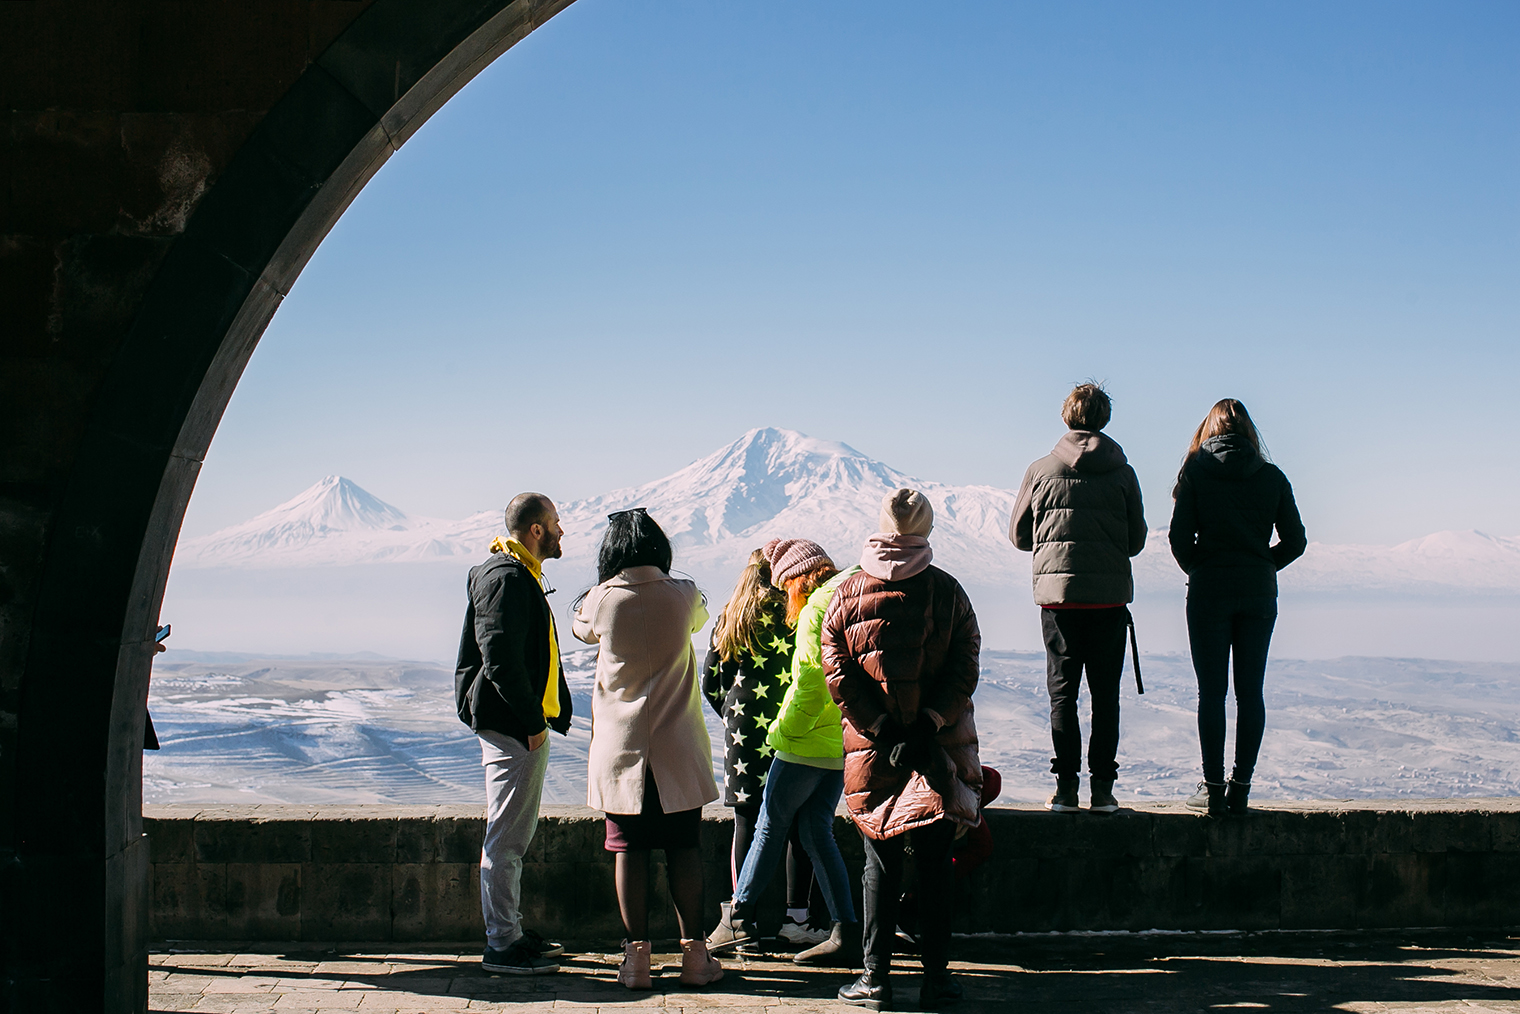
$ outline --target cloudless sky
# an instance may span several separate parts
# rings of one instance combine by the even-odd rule
[[[193,536],[245,519],[334,472],[413,513],[457,518],[534,487],[565,501],[660,477],[761,424],[838,440],[924,479],[1012,487],[1062,433],[1058,405],[1073,381],[1105,379],[1116,401],[1112,432],[1140,471],[1152,525],[1168,520],[1170,481],[1192,429],[1218,397],[1244,399],[1296,489],[1314,540],[1389,543],[1452,527],[1520,535],[1520,452],[1512,435],[1520,349],[1520,3],[1503,2],[1169,3],[628,2],[580,0],[491,66],[440,111],[378,174],[325,241],[266,333],[215,439],[185,527]]]

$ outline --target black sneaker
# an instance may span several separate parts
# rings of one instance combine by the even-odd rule
[[[874,1010],[890,1010],[892,1005],[892,987],[885,974],[876,973],[867,968],[852,984],[840,988],[837,997],[841,1002]]]
[[[553,973],[559,971],[559,964],[551,958],[541,956],[523,937],[504,950],[497,950],[487,946],[483,954],[481,966],[483,971],[494,974],[533,975]]]
[[[563,943],[548,940],[535,930],[524,927],[522,940],[542,957],[553,958],[562,956],[565,952]]]
[[[1057,782],[1057,790],[1045,804],[1046,808],[1054,812],[1080,812],[1080,805],[1078,796],[1079,780],[1078,776],[1059,776]]]
[[[953,978],[948,970],[934,972],[925,972],[921,987],[919,1004],[920,1010],[931,1011],[956,1003],[963,998],[963,989]]]

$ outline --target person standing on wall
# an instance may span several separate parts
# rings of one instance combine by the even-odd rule
[[[615,888],[627,936],[618,981],[628,989],[652,989],[648,909],[650,851],[665,851],[667,877],[681,936],[681,984],[704,985],[723,978],[721,964],[709,956],[702,933],[703,873],[700,851],[701,806],[718,799],[691,638],[709,619],[703,596],[693,581],[671,577],[672,549],[668,537],[643,507],[611,513],[597,557],[599,583],[577,601],[572,632],[581,641],[599,646],[592,700],[592,739],[588,760],[588,805],[606,813],[605,849],[615,854]]]
[[[1266,460],[1261,438],[1243,403],[1229,398],[1216,403],[1195,431],[1177,479],[1169,537],[1172,554],[1189,577],[1186,610],[1192,659],[1199,688],[1198,721],[1204,779],[1186,805],[1214,816],[1244,814],[1265,725],[1264,680],[1268,651],[1277,613],[1277,572],[1304,554],[1308,540],[1286,474]],[[1228,784],[1224,780],[1225,707],[1232,653],[1237,714],[1235,762]],[[1270,544],[1274,527],[1279,542]]]
[[[854,566],[841,574],[820,544],[804,539],[775,539],[762,547],[776,584],[787,592],[786,621],[796,628],[789,685],[777,716],[767,727],[756,722],[752,728],[765,735],[762,752],[774,754],[765,784],[756,834],[740,872],[728,921],[717,926],[708,940],[711,946],[727,948],[756,939],[755,908],[787,847],[790,827],[797,826],[801,842],[809,855],[832,920],[830,937],[794,956],[795,963],[853,968],[859,960],[861,941],[848,874],[834,834],[835,811],[844,786],[841,716],[826,686],[821,656],[821,630],[825,611],[840,585],[860,570]]]
[[[920,935],[918,941],[924,976],[920,991],[920,1009],[933,1010],[961,999],[962,991],[948,971],[953,883],[952,848],[958,830],[979,826],[983,780],[972,700],[978,681],[981,638],[974,610],[964,589],[952,576],[931,564],[932,507],[922,493],[904,488],[884,499],[879,522],[881,531],[866,541],[858,573],[841,585],[826,614],[822,634],[823,663],[829,692],[843,714],[846,807],[864,843],[864,973],[837,993],[840,1001],[875,1009],[891,1008],[893,997],[889,976],[899,911],[905,848],[909,839],[918,877]]]
[[[505,509],[506,537],[492,541],[489,559],[469,571],[467,605],[456,671],[456,704],[459,717],[479,737],[486,776],[487,824],[481,859],[481,897],[487,940],[481,966],[485,971],[506,974],[537,974],[555,972],[564,947],[521,925],[521,863],[535,832],[549,754],[548,729],[565,734],[571,725],[571,697],[561,669],[557,635],[542,573],[543,560],[560,558],[563,532],[554,504],[543,494],[518,494]]]
[[[1082,741],[1078,718],[1078,699],[1084,668],[1092,701],[1092,726],[1088,749],[1091,810],[1110,814],[1119,808],[1113,793],[1120,722],[1119,692],[1134,589],[1130,559],[1144,548],[1147,531],[1138,479],[1119,444],[1101,432],[1111,419],[1111,400],[1100,384],[1086,383],[1074,387],[1061,407],[1068,430],[1049,455],[1031,464],[1020,487],[1008,534],[1017,549],[1033,552],[1033,585],[1047,651],[1047,676],[1057,789],[1045,806],[1056,812],[1077,812]]]
[[[753,550],[730,598],[713,627],[711,645],[702,668],[702,692],[724,726],[724,802],[735,812],[731,854],[731,883],[735,889],[756,830],[773,753],[766,743],[766,731],[777,716],[791,679],[793,645],[786,619],[786,594],[771,583],[771,567],[762,549]],[[787,913],[779,935],[784,940],[803,949],[822,943],[829,934],[810,925],[809,896],[814,881],[812,864],[801,842],[798,825],[793,822],[787,845]],[[731,900],[721,904],[720,927],[731,920]]]

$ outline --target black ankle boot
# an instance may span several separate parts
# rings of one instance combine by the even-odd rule
[[[886,973],[868,968],[852,983],[838,990],[837,998],[842,1002],[875,1010],[890,1010],[892,1002],[892,989]]]
[[[1239,782],[1232,777],[1228,784],[1225,796],[1225,809],[1230,816],[1242,816],[1246,814],[1248,809],[1247,802],[1250,790],[1250,782]]]
[[[954,1003],[962,999],[963,993],[962,987],[955,981],[948,969],[935,972],[925,972],[920,992],[920,1009],[927,1011],[936,1010]]]

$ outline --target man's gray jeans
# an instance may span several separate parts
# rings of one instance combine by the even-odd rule
[[[487,798],[487,824],[481,859],[480,881],[482,907],[489,948],[503,951],[523,936],[520,913],[522,861],[535,832],[550,749],[547,737],[538,750],[530,751],[513,737],[488,729],[478,733],[482,748]]]

